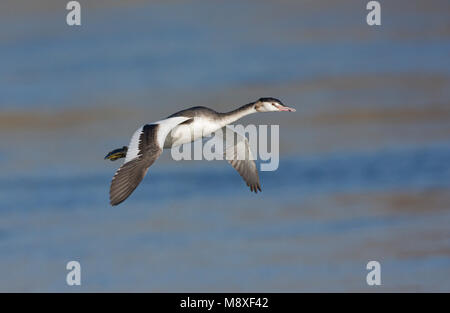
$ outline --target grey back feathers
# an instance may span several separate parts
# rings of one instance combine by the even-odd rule
[[[188,117],[186,118],[204,117],[213,120],[220,118],[220,113],[217,112],[209,108],[201,106],[195,106],[197,107],[192,107],[175,113],[169,116],[168,118],[175,117]],[[189,120],[184,123],[192,122],[192,120]]]

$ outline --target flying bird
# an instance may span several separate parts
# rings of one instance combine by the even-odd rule
[[[260,99],[240,107],[228,113],[220,113],[206,107],[197,106],[183,110],[171,115],[167,118],[159,121],[141,126],[133,135],[128,146],[116,149],[107,154],[105,158],[114,161],[125,157],[124,162],[116,172],[111,182],[110,189],[110,204],[114,206],[120,204],[130,196],[145,176],[149,168],[158,158],[164,149],[169,149],[210,135],[215,132],[224,137],[231,133],[232,137],[237,136],[237,140],[231,144],[234,152],[231,158],[227,160],[238,172],[253,192],[261,191],[258,173],[247,138],[235,132],[227,125],[236,121],[247,115],[259,112],[279,112],[284,111],[295,112],[295,109],[285,106],[280,100],[268,97]],[[236,156],[239,152],[244,152],[246,157],[243,159]]]

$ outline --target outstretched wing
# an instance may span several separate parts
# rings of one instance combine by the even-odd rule
[[[220,136],[225,140],[224,155],[226,159],[241,176],[250,188],[250,190],[256,193],[261,190],[261,185],[260,185],[258,172],[249,143],[246,137],[234,131],[227,126],[222,128],[220,132],[216,132],[215,135]]]
[[[110,188],[110,201],[111,205],[117,205],[124,201],[136,188],[143,179],[149,168],[162,152],[161,148],[158,144],[156,139],[159,125],[145,125],[136,131],[132,138],[130,145],[134,149],[129,152],[135,153],[130,158],[128,153],[125,162],[116,172],[112,180]]]
[[[112,180],[110,188],[110,201],[111,205],[118,205],[130,196],[145,176],[149,168],[161,154],[164,145],[164,141],[168,133],[177,125],[189,119],[184,117],[175,117],[151,124],[144,125],[136,131],[132,137],[127,153],[124,164],[117,170]]]

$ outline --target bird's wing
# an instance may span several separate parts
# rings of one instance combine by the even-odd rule
[[[246,136],[238,133],[227,126],[226,126],[214,134],[220,137],[220,135],[225,142],[224,149],[224,155],[226,159],[238,173],[239,173],[250,188],[250,190],[256,193],[261,190],[261,185],[260,185],[258,172],[250,146]],[[236,134],[237,139],[234,139]]]
[[[124,163],[116,172],[111,182],[110,191],[110,201],[111,205],[118,205],[130,196],[145,176],[149,168],[161,154],[164,144],[165,138],[172,129],[179,124],[189,119],[185,117],[175,117],[150,124],[144,125],[133,134]]]

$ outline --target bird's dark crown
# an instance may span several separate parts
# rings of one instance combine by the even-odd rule
[[[283,105],[281,101],[278,99],[271,97],[265,97],[261,98],[257,101],[264,102],[275,102],[280,104]]]

